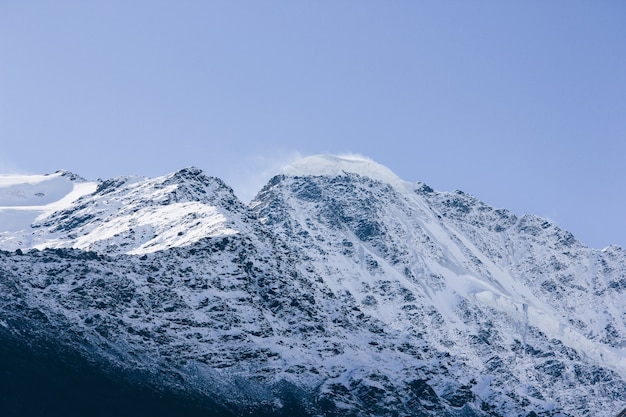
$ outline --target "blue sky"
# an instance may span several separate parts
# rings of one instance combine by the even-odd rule
[[[64,168],[91,179],[131,174],[159,176],[193,164],[226,181],[246,200],[282,165],[297,157],[323,153],[359,153],[385,165],[407,181],[423,181],[439,191],[461,189],[494,206],[507,208],[517,214],[532,213],[552,220],[590,246],[600,248],[612,243],[626,247],[625,189],[626,170],[626,3],[619,1],[355,1],[35,1],[0,1],[0,172],[46,173]]]

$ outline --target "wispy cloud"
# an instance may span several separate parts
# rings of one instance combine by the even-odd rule
[[[291,151],[276,152],[271,155],[255,155],[236,162],[229,171],[225,174],[223,179],[228,185],[232,187],[239,199],[245,203],[249,203],[269,180],[275,175],[279,174],[284,167],[298,160],[312,155],[305,155],[298,151],[293,150]],[[351,152],[340,152],[332,155],[340,158],[357,161],[373,161],[372,159],[362,154]]]
[[[335,156],[344,159],[350,160],[361,161],[367,161],[374,162],[371,158],[358,153],[348,152],[343,152],[341,153],[333,155]]]
[[[0,173],[3,174],[26,174],[26,172],[22,169],[21,169],[15,164],[5,158],[0,157]]]
[[[301,153],[297,151],[288,151],[284,152],[278,152],[271,155],[258,155],[246,158],[234,164],[230,171],[225,176],[224,181],[233,188],[236,195],[245,203],[249,203],[262,188],[274,175],[279,174],[283,167],[303,157]]]

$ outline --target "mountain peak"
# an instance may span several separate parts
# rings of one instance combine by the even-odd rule
[[[76,182],[83,183],[87,182],[87,180],[81,176],[70,171],[64,169],[60,169],[55,172],[55,174],[57,174],[63,177],[65,177],[71,180]]]
[[[203,170],[197,167],[193,166],[189,166],[187,167],[179,170],[170,175],[173,177],[189,178],[206,175]]]
[[[296,161],[282,169],[283,174],[289,176],[328,176],[333,177],[351,173],[389,184],[397,188],[405,187],[408,183],[400,178],[388,168],[366,157],[350,155],[346,156],[320,155],[314,155]]]

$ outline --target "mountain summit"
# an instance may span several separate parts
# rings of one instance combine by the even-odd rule
[[[299,160],[283,168],[282,173],[289,176],[323,176],[334,177],[343,175],[349,173],[355,174],[385,183],[395,186],[403,187],[410,184],[401,179],[388,168],[369,159],[357,156],[340,157],[328,155],[316,155]]]
[[[91,184],[90,189],[39,215],[28,229],[3,231],[0,235],[0,335],[8,357],[26,357],[27,371],[46,376],[51,363],[69,391],[87,390],[73,409],[50,397],[46,414],[66,414],[97,401],[118,415],[150,404],[161,404],[149,415],[185,415],[470,416],[615,416],[626,404],[626,323],[623,305],[626,288],[626,253],[620,247],[592,250],[547,220],[491,207],[466,193],[436,191],[424,184],[404,182],[387,168],[368,159],[313,156],[287,166],[262,189],[248,207],[242,204],[225,183],[193,167],[159,178],[122,177]],[[4,415],[47,415],[19,401],[0,408]],[[108,402],[79,375],[87,375],[114,394]],[[5,382],[14,399],[28,395]],[[11,195],[18,195],[22,186],[13,178]]]

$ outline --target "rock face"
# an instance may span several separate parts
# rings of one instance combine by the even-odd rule
[[[244,206],[224,183],[192,167],[157,179],[119,178],[97,183],[91,190],[38,217],[30,229],[0,233],[0,317],[0,337],[4,351],[1,377],[0,414],[12,415],[83,415],[93,401],[124,415],[471,416],[615,416],[626,404],[626,251],[616,246],[597,251],[583,246],[572,235],[545,220],[493,208],[462,192],[437,192],[424,184],[408,184],[375,162],[319,156],[297,162],[269,181],[249,206]],[[61,380],[62,394],[45,397],[39,408],[12,399],[33,394],[10,382],[26,380],[36,374],[41,390]],[[81,392],[74,408],[60,405]],[[29,365],[21,368],[10,365],[16,357]],[[63,173],[65,180],[85,182],[79,177]],[[87,390],[85,386],[104,386],[103,390]]]

